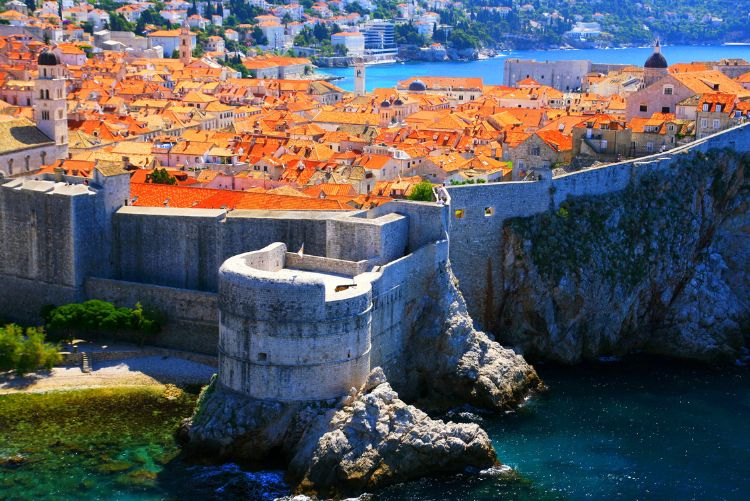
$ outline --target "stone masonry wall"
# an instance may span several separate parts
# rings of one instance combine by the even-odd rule
[[[370,331],[371,287],[366,279],[347,290],[333,292],[335,275],[324,275],[265,266],[269,262],[276,262],[278,256],[285,256],[286,246],[277,242],[260,250],[232,257],[223,264],[219,273],[220,340],[219,345],[219,381],[223,386],[257,399],[287,401],[322,400],[339,397],[363,383],[370,369]],[[352,278],[342,278],[343,283],[352,285]],[[255,267],[260,262],[263,268]]]
[[[108,301],[119,306],[133,307],[138,301],[147,309],[151,308],[166,315],[166,324],[161,331],[149,344],[213,355],[217,354],[219,315],[217,294],[215,293],[99,278],[86,279],[85,292],[87,297]]]
[[[665,170],[678,166],[682,156],[691,152],[727,148],[742,152],[750,151],[750,124],[737,127],[686,146],[648,157],[604,166],[561,176],[550,180],[447,187],[451,200],[450,229],[450,258],[454,272],[459,281],[459,287],[467,301],[470,314],[481,329],[493,330],[494,314],[501,303],[500,270],[503,264],[498,262],[502,248],[504,222],[508,218],[529,216],[557,207],[569,197],[610,193],[622,190],[634,179],[646,172],[656,169]]]

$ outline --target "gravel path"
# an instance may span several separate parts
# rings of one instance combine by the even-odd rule
[[[216,368],[175,357],[148,356],[119,360],[95,362],[91,373],[83,373],[79,367],[65,367],[55,368],[50,371],[31,374],[21,377],[0,373],[0,394],[23,392],[43,392],[55,390],[62,390],[116,386],[149,386],[170,384],[207,384],[212,374],[216,372]]]

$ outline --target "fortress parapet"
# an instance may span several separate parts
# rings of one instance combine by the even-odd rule
[[[283,243],[274,243],[258,251],[237,255],[225,261],[219,270],[219,382],[226,387],[257,399],[281,401],[309,401],[336,398],[346,394],[351,387],[359,387],[364,383],[370,369],[372,302],[372,281],[380,274],[364,272],[368,261],[357,262],[288,253]]]

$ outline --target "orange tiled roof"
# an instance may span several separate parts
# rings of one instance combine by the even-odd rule
[[[151,184],[131,183],[131,198],[137,198],[133,205],[138,206],[188,208],[276,210],[347,210],[351,209],[338,201],[306,197],[280,195],[274,194],[185,187],[159,184]]]

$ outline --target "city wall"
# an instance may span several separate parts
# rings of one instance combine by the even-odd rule
[[[148,343],[158,346],[215,355],[217,350],[219,317],[218,298],[216,293],[100,278],[91,277],[85,281],[85,298],[106,300],[120,306],[133,306],[139,302],[147,309],[155,310],[165,316],[165,324],[160,332]]]
[[[634,160],[607,165],[536,182],[515,182],[479,185],[467,185],[447,187],[451,200],[450,225],[450,258],[454,272],[459,280],[459,287],[467,301],[469,311],[479,327],[492,331],[494,317],[503,300],[500,257],[503,246],[503,231],[506,220],[515,217],[528,217],[557,207],[569,197],[601,195],[622,190],[648,172],[668,170],[677,166],[684,156],[697,151],[706,152],[711,149],[729,148],[741,152],[750,151],[750,125],[742,125],[716,135],[667,152]]]
[[[372,361],[376,364],[397,367],[406,332],[402,325],[412,306],[424,298],[429,279],[445,260],[449,246],[451,264],[476,323],[488,329],[502,300],[499,256],[502,248],[504,223],[508,218],[530,216],[557,207],[569,196],[605,194],[623,189],[646,172],[674,167],[685,153],[725,147],[741,151],[750,151],[750,126],[744,125],[666,153],[535,182],[519,182],[449,187],[451,205],[449,210],[440,204],[396,201],[364,212],[254,211],[128,207],[128,175],[94,179],[88,186],[75,179],[27,181],[16,179],[0,183],[0,317],[29,324],[37,323],[42,306],[98,298],[131,307],[136,301],[166,313],[170,327],[156,339],[159,344],[215,354],[218,335],[218,269],[228,258],[280,242],[286,245],[285,259],[299,269],[346,265],[348,274],[365,269],[381,273],[372,280]],[[450,246],[445,241],[447,226]]]

